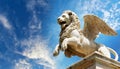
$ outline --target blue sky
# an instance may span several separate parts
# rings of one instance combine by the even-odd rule
[[[55,47],[58,42],[59,37],[60,27],[57,23],[57,17],[65,10],[71,10],[75,12],[79,17],[79,19],[81,23],[81,27],[85,26],[84,25],[83,18],[84,15],[89,14],[93,14],[99,17],[105,21],[109,26],[115,30],[118,34],[117,36],[108,36],[101,34],[100,34],[99,38],[96,39],[96,42],[101,43],[116,50],[120,57],[120,11],[120,1],[118,0],[0,0],[0,69],[65,69],[73,63],[81,60],[82,59],[76,56],[75,56],[71,58],[66,58],[63,53],[62,51],[59,56],[55,57],[52,56],[52,53]]]

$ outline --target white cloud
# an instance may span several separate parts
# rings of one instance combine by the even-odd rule
[[[116,30],[120,30],[120,23],[114,23],[112,24],[111,22],[110,27],[111,25],[112,29]]]
[[[44,1],[46,0],[30,0],[27,4],[27,9],[29,10],[33,10],[31,11],[35,10],[36,5],[37,6],[42,7],[47,7],[48,6],[47,2]]]
[[[5,16],[1,15],[0,16],[0,24],[1,22],[3,26],[8,29],[11,29],[11,26],[8,20]]]
[[[29,24],[29,29],[31,33],[34,33],[40,31],[41,27],[41,21],[37,16],[36,12],[35,11],[32,15],[31,21],[30,19],[28,26]]]
[[[35,63],[41,66],[41,64],[44,68],[45,69],[55,69],[55,62],[52,57],[52,52],[48,49],[50,49],[47,44],[47,41],[42,39],[41,36],[34,35],[34,33],[39,32],[41,29],[41,23],[42,23],[38,16],[39,15],[38,12],[40,12],[36,10],[36,7],[43,7],[47,6],[47,3],[43,0],[32,0],[28,1],[28,2],[26,6],[29,12],[31,13],[32,17],[31,17],[29,22],[28,25],[29,29],[28,29],[30,33],[29,35],[31,36],[27,39],[23,39],[25,40],[21,41],[21,45],[23,50],[22,52],[17,52],[20,54],[27,57],[29,61],[30,60],[32,60],[30,59],[34,60]],[[23,64],[27,64],[28,68],[29,69],[29,67],[32,67],[32,63],[30,63],[26,62],[25,58],[24,61],[22,60],[21,59],[17,65],[16,63],[16,67],[20,68],[18,67],[22,67],[21,68],[25,65]]]
[[[30,10],[34,10],[36,2],[35,0],[32,0],[28,2],[27,5],[27,9]]]
[[[110,12],[107,11],[103,9],[101,10],[103,13],[104,18],[103,18],[107,23],[108,21],[109,16],[110,18]]]
[[[31,64],[26,61],[27,60],[21,59],[15,64],[15,68],[13,69],[32,69],[31,66]]]
[[[119,15],[120,17],[120,11],[119,13],[120,10],[119,5],[120,7],[120,3],[118,2],[112,5],[112,7],[107,11],[111,14],[110,15],[108,18],[104,19],[107,23],[108,22],[111,27],[115,30],[120,30],[120,20]]]
[[[119,26],[120,21],[119,17],[120,15],[120,11],[119,13],[120,9],[119,6],[120,8],[120,2],[116,2],[112,3],[114,2],[107,0],[108,1],[94,0],[90,1],[92,0],[88,1],[90,0],[86,0],[78,2],[77,6],[76,4],[76,9],[79,13],[80,10],[80,14],[78,14],[80,17],[81,20],[85,14],[93,14],[98,16],[102,19],[115,30],[120,30],[120,24]]]
[[[42,21],[40,19],[41,14],[40,16],[41,11],[35,9],[38,8],[42,8],[40,7],[44,8],[44,11],[48,6],[47,2],[44,1],[46,0],[31,0],[29,1],[28,2],[26,6],[29,12],[31,13],[32,17],[30,18],[29,25],[30,32],[31,34],[36,32],[40,31],[41,27],[41,23]]]
[[[38,36],[38,37],[27,39],[29,40],[23,40],[21,44],[23,45],[21,46],[26,46],[25,50],[22,52],[22,54],[30,59],[35,59],[38,61],[35,61],[36,63],[44,66],[45,68],[44,69],[47,67],[47,68],[51,69],[55,69],[55,63],[53,59],[51,58],[51,54],[52,54],[47,46],[46,40],[45,42],[42,38],[41,40],[41,37]]]
[[[76,8],[77,11],[81,11],[81,14],[85,15],[86,14],[98,14],[98,11],[101,11],[101,9],[106,7],[106,6],[109,2],[110,1],[106,1],[105,3],[99,0],[91,0],[93,1],[89,0],[83,0],[85,1],[81,1],[77,3]]]

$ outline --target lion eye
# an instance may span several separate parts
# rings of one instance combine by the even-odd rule
[[[65,15],[61,16],[64,17],[65,17]]]

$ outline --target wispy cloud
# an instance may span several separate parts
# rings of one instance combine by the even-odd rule
[[[46,0],[30,0],[27,4],[27,9],[30,10],[35,10],[36,5],[37,6],[42,7],[47,7],[48,6],[47,2],[44,1]]]
[[[120,30],[120,23],[115,22],[117,23],[112,23],[109,25],[113,28],[112,29],[116,30]]]
[[[0,15],[0,24],[1,22],[3,26],[8,29],[11,29],[11,26],[8,20],[4,15]]]
[[[77,11],[81,13],[79,14],[80,18],[83,18],[84,15],[89,14],[93,14],[98,16],[102,19],[107,23],[108,23],[109,27],[110,25],[112,29],[113,28],[115,30],[120,30],[120,24],[119,26],[120,20],[119,15],[120,17],[120,11],[119,13],[120,10],[119,5],[120,7],[120,2],[115,2],[113,3],[112,1],[112,3],[108,0],[104,2],[105,1],[97,0],[91,0],[93,1],[89,0],[91,1],[87,0],[85,0],[83,1],[81,3],[81,1],[77,3],[76,8]]]
[[[39,32],[37,31],[41,29],[41,24],[42,20],[41,22],[40,17],[41,15],[40,14],[44,12],[41,12],[41,9],[40,11],[35,9],[38,8],[38,9],[42,8],[46,9],[48,6],[47,2],[44,0],[32,0],[28,1],[28,3],[26,5],[26,6],[28,10],[31,14],[32,16],[29,22],[29,27],[31,34],[36,33],[34,32]],[[31,33],[31,31],[32,31],[32,32]]]
[[[46,67],[52,69],[56,68],[55,67],[54,63],[55,65],[55,63],[53,59],[51,58],[51,54],[52,54],[47,46],[46,40],[45,42],[43,39],[42,40],[40,36],[35,37],[37,38],[31,38],[27,40],[24,40],[21,42],[22,46],[26,46],[23,52],[22,53],[22,54],[30,59],[34,59],[38,61],[35,61],[37,64],[42,65],[46,68]]]
[[[31,34],[36,32],[40,31],[41,27],[41,23],[43,22],[39,19],[39,16],[38,18],[36,12],[34,12],[33,14],[32,12],[32,16],[31,21],[30,19],[28,26],[29,24],[29,29]]]
[[[101,11],[105,14],[104,15],[103,19],[115,30],[120,30],[120,20],[119,15],[120,17],[120,11],[119,13],[120,10],[119,5],[120,7],[120,2],[118,2],[113,4],[112,4],[111,8],[107,10],[103,9],[103,11]]]
[[[31,66],[31,64],[26,61],[27,60],[21,59],[17,62],[16,61],[15,68],[13,69],[32,69]]]
[[[32,63],[27,62],[28,59],[29,60],[33,60],[36,64],[41,66],[45,68],[43,69],[55,69],[55,61],[53,60],[51,51],[49,49],[51,48],[49,48],[47,43],[48,43],[46,40],[42,39],[40,35],[36,34],[35,36],[34,34],[40,31],[42,27],[41,26],[42,22],[38,16],[41,11],[36,10],[36,6],[38,9],[38,5],[40,7],[46,7],[47,5],[47,3],[43,0],[32,0],[28,1],[28,2],[26,6],[29,12],[30,12],[32,17],[31,17],[29,22],[28,25],[29,29],[28,29],[30,33],[29,35],[31,36],[27,38],[19,42],[22,42],[20,43],[23,50],[22,52],[16,52],[18,53],[28,58],[27,59],[26,61],[26,59],[19,60],[16,64],[15,67],[17,69],[23,69],[21,68],[26,69],[28,69],[33,66]],[[25,66],[26,64],[26,68],[22,68]]]

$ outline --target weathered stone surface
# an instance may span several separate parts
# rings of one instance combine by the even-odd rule
[[[90,55],[86,57],[82,60],[81,61],[74,64],[67,68],[68,69],[120,69],[120,62],[114,60],[106,57],[97,52],[95,52]]]
[[[81,57],[85,57],[87,55],[85,54],[84,53],[80,47],[78,45],[77,47],[74,45],[68,45],[68,47],[65,51],[65,55],[68,57],[70,57],[74,55],[75,56]]]

